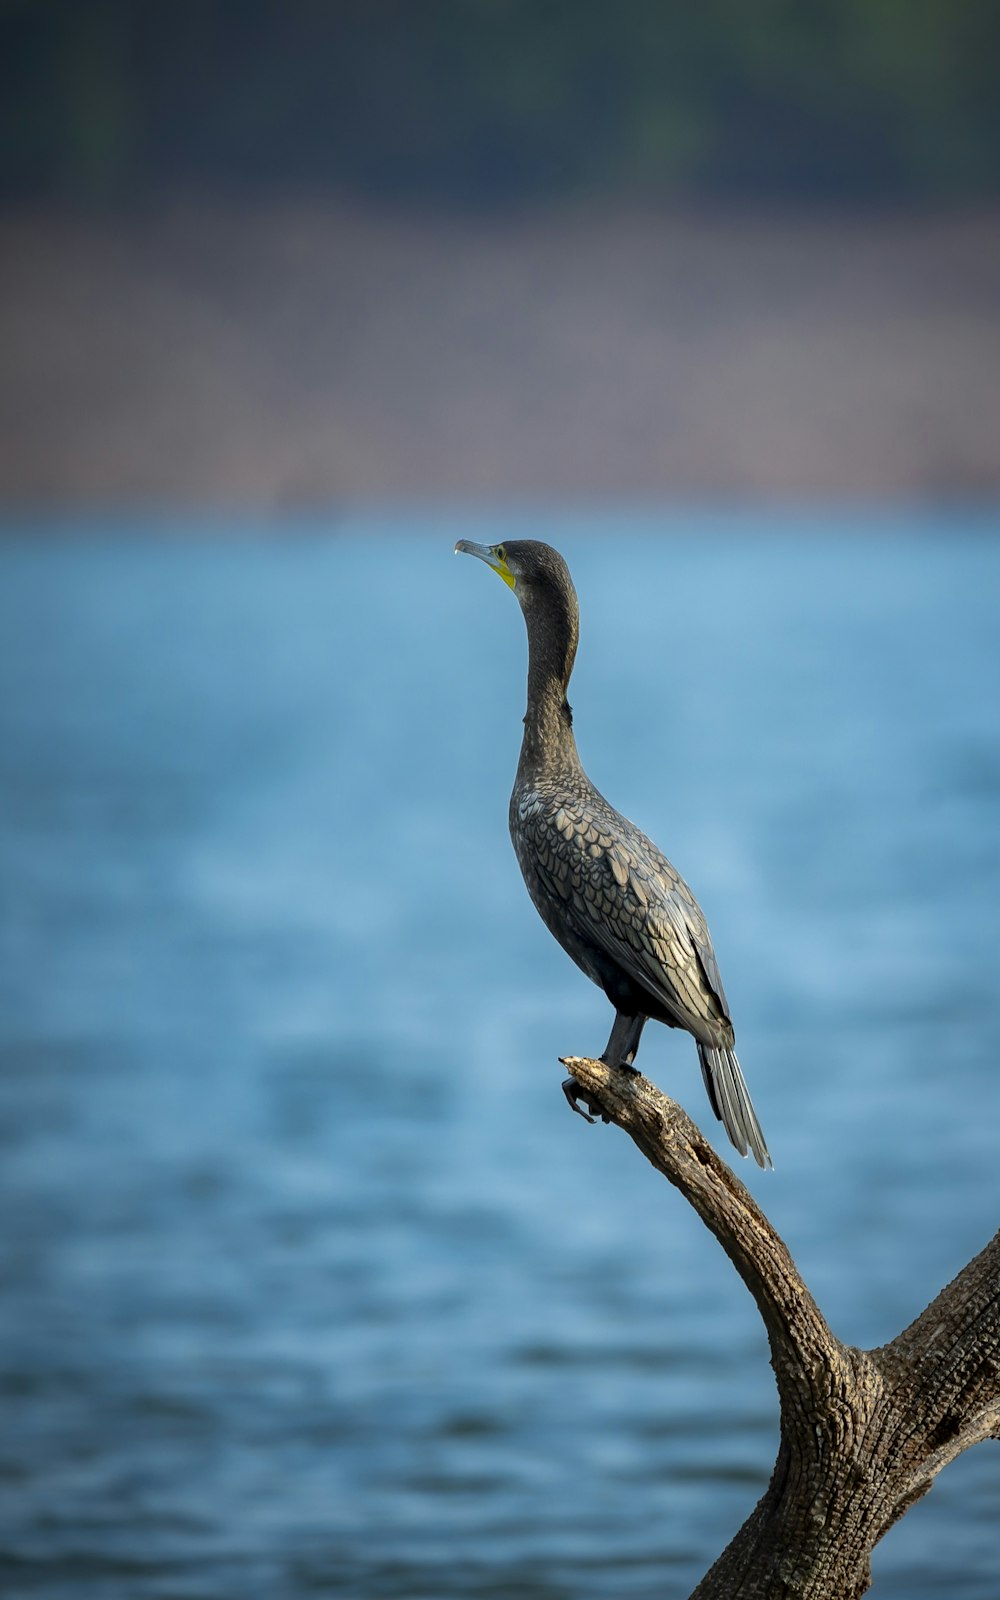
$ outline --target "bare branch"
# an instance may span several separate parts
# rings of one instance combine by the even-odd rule
[[[643,1154],[688,1200],[725,1250],[755,1299],[768,1332],[781,1406],[781,1447],[769,1487],[747,1521],[696,1588],[696,1600],[846,1600],[862,1596],[870,1585],[870,1552],[877,1541],[930,1488],[936,1474],[969,1446],[1000,1435],[1000,1234],[938,1295],[932,1305],[889,1345],[868,1352],[838,1342],[805,1286],[783,1241],[745,1188],[681,1108],[642,1076],[587,1058],[568,1058],[567,1097],[625,1130]]]
[[[1000,1369],[1000,1232],[964,1267],[916,1320],[878,1353],[888,1368],[897,1363],[910,1367],[925,1383],[933,1376],[937,1383],[946,1379],[947,1371],[959,1354],[967,1361],[977,1352],[981,1359],[981,1377],[986,1399],[996,1393]],[[975,1405],[975,1395],[965,1399]]]
[[[797,1383],[806,1386],[824,1409],[830,1398],[829,1369],[840,1364],[843,1353],[799,1274],[787,1248],[744,1185],[718,1155],[685,1111],[640,1074],[619,1070],[591,1058],[564,1058],[563,1063],[588,1099],[595,1103],[605,1117],[626,1131],[649,1161],[685,1195],[732,1261],[755,1300],[768,1332],[779,1386],[794,1361]]]
[[[996,1438],[1000,1427],[1000,1400],[995,1400],[966,1420],[962,1427],[944,1444],[925,1459],[917,1476],[930,1482],[937,1473],[972,1445]]]

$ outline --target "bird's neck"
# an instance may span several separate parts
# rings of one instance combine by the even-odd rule
[[[528,635],[528,670],[527,705],[519,770],[520,775],[560,771],[579,766],[567,690],[575,658],[578,634],[575,607],[571,611],[555,605],[544,608],[537,602],[525,613]]]

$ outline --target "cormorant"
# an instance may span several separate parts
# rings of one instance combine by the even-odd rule
[[[460,539],[454,549],[485,561],[514,592],[524,615],[528,638],[528,678],[525,729],[508,816],[512,841],[530,897],[546,926],[574,961],[605,992],[616,1012],[603,1062],[631,1070],[644,1026],[649,1017],[694,1036],[710,1103],[736,1149],[765,1168],[772,1164],[733,1046],[734,1031],[705,917],[686,883],[656,846],[601,795],[582,769],[566,695],[578,644],[578,601],[568,567],[559,552],[539,541],[517,541],[487,547]]]

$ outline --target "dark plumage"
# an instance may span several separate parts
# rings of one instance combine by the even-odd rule
[[[509,812],[511,837],[529,894],[545,925],[580,968],[605,992],[617,1012],[603,1061],[631,1068],[645,1023],[649,1017],[694,1035],[709,1099],[735,1147],[745,1156],[749,1147],[760,1167],[770,1166],[770,1157],[734,1051],[734,1032],[707,924],[688,886],[656,846],[608,803],[586,776],[578,756],[566,694],[578,643],[578,604],[568,567],[559,553],[541,542],[523,541],[488,547],[461,540],[455,549],[485,560],[516,593],[526,621],[529,648],[528,695],[524,737]]]

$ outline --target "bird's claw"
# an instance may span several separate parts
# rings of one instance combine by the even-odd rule
[[[572,1077],[567,1077],[561,1084],[562,1091],[571,1109],[593,1125],[599,1120],[607,1124],[610,1120],[598,1101]],[[581,1100],[588,1110],[582,1109]]]

